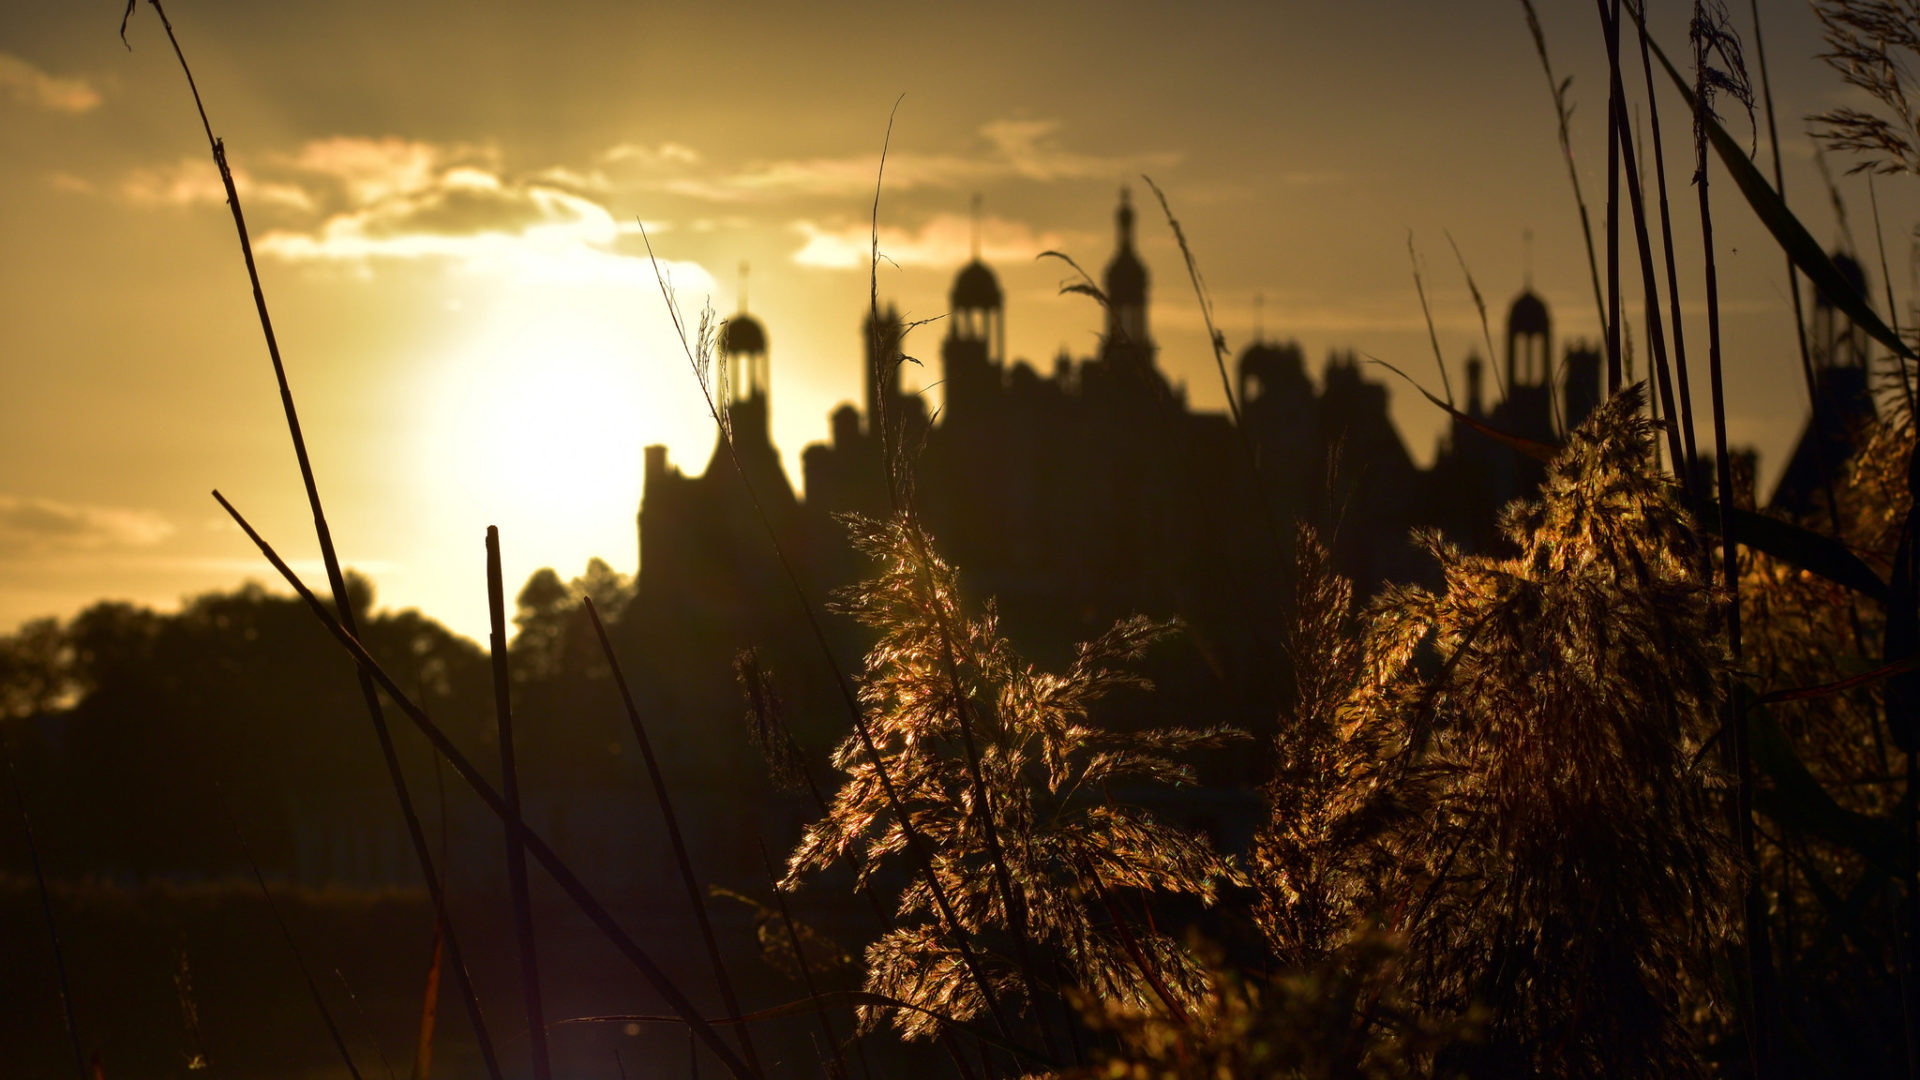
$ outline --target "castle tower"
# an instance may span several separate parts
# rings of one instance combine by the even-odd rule
[[[1151,345],[1147,323],[1147,301],[1148,277],[1146,269],[1134,250],[1134,214],[1128,189],[1123,187],[1120,194],[1120,204],[1116,212],[1116,252],[1105,269],[1104,288],[1109,302],[1105,351],[1110,354],[1118,350],[1150,357]]]
[[[1476,351],[1468,355],[1465,364],[1467,388],[1467,414],[1480,419],[1486,415],[1483,396],[1483,385],[1484,363]]]
[[[958,273],[950,294],[948,333],[942,349],[946,406],[949,417],[972,416],[988,405],[993,392],[999,388],[1004,360],[1004,298],[993,271],[980,259],[979,197],[974,198],[972,260]]]
[[[1842,367],[1864,367],[1867,359],[1867,336],[1825,293],[1816,288],[1811,330],[1810,344],[1814,362],[1819,369]],[[1857,261],[1844,252],[1834,252],[1832,261],[1842,276],[1859,296],[1867,296],[1864,271]]]
[[[1552,376],[1551,324],[1547,308],[1539,296],[1527,288],[1514,300],[1508,315],[1506,344],[1507,382],[1509,387],[1547,387]]]
[[[726,321],[720,342],[721,362],[724,366],[726,400],[725,404],[736,441],[770,442],[768,343],[764,327],[747,312],[746,265],[741,265],[740,312]]]
[[[1504,400],[1493,412],[1497,426],[1511,433],[1546,443],[1557,439],[1553,357],[1550,318],[1545,302],[1527,286],[1513,302],[1508,313],[1506,341],[1506,381]],[[1530,464],[1522,465],[1520,483],[1508,494],[1515,496],[1533,491],[1542,475]]]
[[[1865,427],[1877,417],[1869,382],[1867,336],[1828,296],[1816,289],[1808,342],[1816,374],[1812,414],[1781,475],[1771,501],[1771,507],[1801,518],[1817,518],[1830,513],[1827,492],[1856,448]],[[1865,275],[1858,262],[1843,252],[1835,252],[1832,260],[1844,279],[1860,296],[1867,296]]]
[[[862,322],[862,354],[866,359],[866,421],[869,434],[877,436],[881,430],[882,408],[895,408],[899,399],[899,369],[903,326],[897,308],[890,303],[876,323],[873,310]]]

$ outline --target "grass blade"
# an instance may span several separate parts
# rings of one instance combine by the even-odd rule
[[[183,51],[159,0],[148,0],[160,20],[188,82],[224,188],[252,289],[257,313],[273,367],[285,417],[308,500],[335,607],[350,637],[356,633],[353,608],[326,518],[255,261],[241,203],[222,141],[215,137]],[[446,943],[481,1054],[491,1080],[502,1080],[490,1036],[445,907],[440,880],[436,874],[373,683],[362,670],[357,678],[416,856],[446,934]]]
[[[1531,0],[1521,0],[1536,50],[1546,76],[1556,112],[1558,135],[1578,210],[1585,243],[1596,308],[1602,327],[1608,323],[1593,239],[1589,212],[1582,193],[1572,147],[1570,128],[1572,110],[1565,100],[1572,79],[1557,80],[1553,72],[1542,28]]]
[[[312,1000],[324,1023],[332,1043],[353,1080],[363,1080],[354,1062],[341,1031],[325,1001],[297,944],[274,899],[257,862],[222,791],[220,795],[219,805],[230,829],[240,848],[267,908],[294,959]]]
[[[1653,380],[1658,389],[1655,401],[1664,400],[1669,414],[1673,413],[1674,390],[1668,363],[1659,289],[1653,265],[1642,182],[1636,151],[1628,135],[1624,105],[1614,109],[1611,139],[1616,144],[1615,152],[1623,155],[1629,202],[1641,272],[1649,349],[1652,355]],[[1611,96],[1620,103],[1625,101],[1617,48],[1617,2],[1609,21],[1609,39],[1611,54]],[[1676,465],[1684,461],[1677,423],[1663,424],[1668,436],[1669,451]],[[1618,315],[1618,280],[1616,275],[1615,310]],[[1690,485],[1690,479],[1683,474],[1683,485]]]
[[[1870,172],[1866,178],[1873,218],[1883,284],[1885,291],[1890,325],[1896,334],[1900,333],[1897,311],[1887,260],[1873,176]],[[1916,391],[1912,375],[1903,361],[1895,356],[1894,360],[1904,393],[1904,400],[1909,405],[1909,421],[1920,421],[1920,399],[1916,399]]]
[[[778,887],[779,878],[774,870],[764,844],[756,840],[768,885],[771,890],[802,979],[802,984],[808,998],[816,1003],[816,1011],[825,1040],[833,1055],[835,1070],[835,1080],[845,1080],[849,1075],[844,1052],[832,1025],[825,1001],[819,995],[802,939],[794,922],[784,894]],[[867,1077],[871,1080],[871,1068],[867,1067]]]
[[[1609,396],[1619,393],[1622,383],[1622,308],[1619,239],[1620,158],[1626,128],[1624,95],[1620,75],[1618,9],[1620,0],[1596,0],[1605,36],[1610,72],[1608,99],[1608,184],[1606,229],[1608,305],[1605,324]]]
[[[50,899],[50,894],[35,839],[24,793],[3,733],[0,733],[0,761],[14,795],[17,813],[20,820],[56,970],[62,1015],[70,1042],[78,1075],[86,1080],[88,1069],[72,1006],[68,974]]]
[[[680,875],[691,905],[729,1018],[742,1015],[730,976],[717,943],[709,913],[690,859],[674,806],[655,752],[602,620],[591,597],[582,600],[610,668],[655,793]],[[753,1043],[742,1026],[737,1033],[744,1059],[756,1075],[763,1074]]]
[[[1901,357],[1920,364],[1920,356],[1876,314],[1863,296],[1847,281],[1818,242],[1810,234],[1720,124],[1709,115],[1702,118],[1706,136],[1756,216],[1813,285],[1858,326]],[[1650,43],[1654,56],[1658,58],[1689,107],[1693,107],[1694,94],[1655,41]]]
[[[489,526],[486,535],[486,561],[490,626],[490,653],[502,771],[502,786],[508,810],[505,823],[506,856],[535,1080],[550,1080],[552,1074],[546,1031],[526,865],[525,826],[520,795],[514,740],[499,538],[497,527]]]
[[[1833,538],[1794,523],[1736,506],[1725,516],[1737,542],[1804,571],[1809,572],[1850,589],[1885,607],[1889,602],[1889,586],[1870,566],[1844,544]],[[1722,503],[1710,502],[1701,506],[1699,521],[1702,528],[1717,534],[1722,532]]]
[[[430,1080],[434,1037],[437,1024],[437,1013],[445,949],[445,922],[436,914],[430,959],[423,995],[421,1016],[417,1034],[412,1080]]]
[[[1697,467],[1697,451],[1683,321],[1673,237],[1657,96],[1654,91],[1648,36],[1644,24],[1630,2],[1628,11],[1635,19],[1648,105],[1668,291],[1668,310],[1672,323],[1672,356],[1679,408],[1669,399],[1666,410],[1678,423],[1685,457],[1675,456],[1675,470],[1690,498],[1698,500],[1700,493],[1692,491]]]
[[[505,800],[435,722],[405,692],[234,507],[216,490],[214,497],[326,629],[414,725],[492,813],[504,822],[509,813]],[[753,1075],[697,1012],[681,990],[617,922],[558,855],[537,833],[527,829],[524,834],[528,851],[612,945],[647,978],[649,982],[739,1080],[754,1080]]]

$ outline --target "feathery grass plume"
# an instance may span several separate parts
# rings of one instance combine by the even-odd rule
[[[1130,733],[1103,730],[1089,713],[1109,691],[1147,684],[1126,668],[1174,627],[1136,616],[1082,646],[1065,674],[1040,673],[1019,659],[1000,635],[992,606],[976,618],[959,613],[956,575],[905,522],[848,518],[856,545],[879,566],[878,576],[846,592],[841,607],[880,632],[860,687],[877,755],[851,738],[836,751],[832,763],[846,775],[826,817],[807,827],[782,888],[795,889],[806,873],[858,853],[863,884],[879,863],[906,849],[907,834],[880,788],[875,757],[891,778],[913,829],[933,845],[933,872],[950,899],[960,929],[984,957],[996,995],[1005,1002],[1024,1000],[1027,980],[1001,947],[1014,930],[990,865],[985,814],[989,810],[1032,945],[1045,954],[1036,971],[1064,971],[1069,984],[1140,1009],[1191,1010],[1202,988],[1197,965],[1172,937],[1126,913],[1131,905],[1159,894],[1186,895],[1208,904],[1238,873],[1204,839],[1175,829],[1109,794],[1115,785],[1192,782],[1192,772],[1177,756],[1242,737],[1231,729],[1167,729]],[[915,878],[899,893],[897,926],[866,949],[866,988],[949,1019],[970,1020],[987,1007],[952,941],[936,922],[927,882]],[[980,775],[990,797],[982,808],[962,745],[961,700],[971,718]],[[908,1038],[938,1034],[938,1020],[922,1013],[895,1009],[892,1020]]]
[[[1710,947],[1725,934],[1734,861],[1710,792],[1717,778],[1700,763],[1728,675],[1696,532],[1673,487],[1654,472],[1641,386],[1600,405],[1552,463],[1539,502],[1511,504],[1502,525],[1519,554],[1508,559],[1466,554],[1430,535],[1425,541],[1444,571],[1445,591],[1392,588],[1361,616],[1357,641],[1343,629],[1350,587],[1307,560],[1295,657],[1314,666],[1280,740],[1282,773],[1271,790],[1275,814],[1257,849],[1264,926],[1281,956],[1303,967],[1329,955],[1371,916],[1405,939],[1397,981],[1432,1016],[1462,1018],[1486,1008],[1485,1043],[1451,1047],[1437,1064],[1479,1075],[1687,1075],[1694,1070],[1684,1012],[1702,990]]]
[[[1707,121],[1721,119],[1714,108],[1714,98],[1724,93],[1745,109],[1751,127],[1754,123],[1754,94],[1747,71],[1741,42],[1732,28],[1731,18],[1723,0],[1695,0],[1689,26],[1689,40],[1694,54],[1696,107],[1694,113],[1696,152],[1696,184],[1703,182],[1706,168]]]
[[[1908,827],[1916,785],[1892,759],[1899,749],[1882,710],[1898,699],[1900,678],[1858,680],[1842,692],[1774,702],[1748,710],[1763,781],[1754,869],[1784,970],[1795,973],[1782,995],[1807,1060],[1839,1073],[1892,1075],[1917,1060],[1911,1030],[1915,991],[1906,880],[1911,873]],[[1839,685],[1881,663],[1856,642],[1884,642],[1885,655],[1911,654],[1889,630],[1888,610],[1880,604],[1857,605],[1853,591],[1757,551],[1744,567],[1742,582],[1749,618],[1744,665],[1768,698],[1781,698],[1780,689]],[[1897,565],[1912,501],[1906,485],[1914,430],[1905,412],[1890,412],[1866,431],[1833,487],[1840,510],[1837,538],[1871,564]]]
[[[756,650],[746,649],[738,653],[734,661],[734,671],[747,705],[746,716],[749,740],[767,764],[771,780],[776,789],[785,792],[799,792],[806,789],[807,781],[805,761],[788,725],[784,702],[779,693],[772,674],[763,664]]]
[[[1276,957],[1289,969],[1305,972],[1328,960],[1370,916],[1376,884],[1394,875],[1404,852],[1418,845],[1417,829],[1433,813],[1434,769],[1414,759],[1403,733],[1366,719],[1393,712],[1401,687],[1392,677],[1410,664],[1421,634],[1398,632],[1384,620],[1360,626],[1354,612],[1352,583],[1333,572],[1329,551],[1310,527],[1301,526],[1296,546],[1296,615],[1284,645],[1295,675],[1294,697],[1275,742],[1275,772],[1263,792],[1270,813],[1252,848],[1250,876],[1256,895],[1254,917]]]
[[[751,911],[755,937],[762,959],[772,968],[788,979],[801,981],[804,974],[836,977],[854,969],[854,958],[828,934],[805,922],[793,919],[791,933],[778,903],[770,904],[747,894],[712,884],[707,890],[711,896],[736,902]]]
[[[1509,506],[1503,525],[1521,554],[1511,560],[1469,556],[1433,542],[1448,583],[1444,595],[1391,595],[1375,616],[1429,626],[1444,666],[1419,695],[1434,704],[1433,756],[1444,762],[1433,850],[1454,850],[1436,878],[1431,914],[1409,927],[1410,968],[1422,999],[1459,1013],[1478,1001],[1490,1009],[1487,1044],[1471,1057],[1487,1066],[1553,1075],[1684,1074],[1692,1070],[1681,994],[1700,977],[1711,947],[1725,932],[1733,860],[1709,793],[1715,778],[1698,762],[1723,696],[1728,661],[1713,630],[1712,588],[1702,576],[1699,539],[1672,487],[1650,470],[1651,433],[1637,387],[1597,409],[1550,468],[1540,502]]]
[[[1842,106],[1808,118],[1818,126],[1812,134],[1832,149],[1850,152],[1862,157],[1848,172],[1920,173],[1920,112],[1910,97],[1911,63],[1920,59],[1920,3],[1915,0],[1816,0],[1812,7],[1823,25],[1829,51],[1821,56],[1849,84],[1865,92],[1881,106],[1880,113]]]

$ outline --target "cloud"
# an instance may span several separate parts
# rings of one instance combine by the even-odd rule
[[[955,267],[972,259],[972,223],[969,218],[951,214],[935,214],[913,232],[897,228],[880,229],[880,255],[901,266]],[[871,256],[872,232],[869,224],[854,224],[828,229],[809,220],[795,222],[793,229],[806,239],[803,245],[791,258],[799,265],[833,269],[868,268]],[[1037,233],[1025,223],[990,216],[981,221],[981,257],[989,262],[1012,263],[1031,260],[1044,250],[1063,249],[1084,238],[1051,231]]]
[[[55,171],[47,175],[46,179],[49,186],[58,191],[80,194],[93,194],[97,189],[96,185],[90,180],[62,171]]]
[[[922,188],[963,189],[1011,179],[1050,182],[1075,179],[1116,178],[1176,164],[1180,155],[1164,152],[1116,155],[1089,154],[1065,148],[1056,137],[1060,126],[1054,121],[996,120],[979,128],[983,148],[976,154],[923,154],[894,151],[885,160],[885,185],[899,192]],[[639,187],[713,202],[734,203],[769,201],[795,196],[838,197],[871,193],[880,175],[881,155],[875,154],[797,159],[758,163],[731,173],[700,174],[683,167],[676,175],[645,177],[635,182]],[[694,165],[696,161],[658,161],[655,166]]]
[[[0,493],[0,557],[101,551],[113,549],[151,546],[170,536],[175,528],[165,518],[147,511],[66,503],[49,499]]]
[[[293,262],[366,264],[371,261],[428,260],[456,263],[467,268],[543,281],[612,281],[653,285],[655,272],[635,223],[617,219],[574,174],[556,178],[555,169],[516,178],[500,171],[492,151],[464,146],[441,147],[419,142],[338,138],[313,143],[283,160],[288,167],[334,180],[344,204],[304,228],[282,227],[264,234],[255,246],[262,254]],[[676,281],[686,288],[712,289],[713,279],[695,263],[674,263],[670,268]],[[664,231],[650,222],[649,233]]]
[[[600,159],[603,164],[630,166],[634,168],[649,169],[696,165],[703,159],[696,150],[681,144],[669,141],[652,147],[630,143],[621,143],[601,153]]]
[[[499,154],[495,149],[467,144],[436,144],[393,137],[376,138],[340,136],[307,142],[297,153],[278,159],[287,168],[333,180],[342,187],[349,202],[362,206],[397,196],[409,195],[432,187],[451,169],[462,166],[497,171]]]
[[[124,177],[116,189],[119,197],[137,207],[182,207],[224,204],[227,198],[217,170],[205,157],[188,157],[170,165],[139,168]],[[233,173],[235,188],[245,202],[301,211],[312,211],[315,205],[313,196],[298,184],[282,181],[259,181],[247,170],[235,166]]]
[[[76,114],[92,110],[101,103],[101,95],[84,80],[52,76],[29,62],[9,54],[0,53],[0,92],[11,98],[48,111]]]

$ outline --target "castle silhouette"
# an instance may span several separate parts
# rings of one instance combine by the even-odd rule
[[[769,525],[804,587],[817,601],[864,572],[835,514],[886,514],[903,493],[889,490],[886,447],[906,447],[914,501],[941,554],[956,566],[971,601],[994,598],[1009,638],[1035,661],[1058,663],[1116,619],[1137,612],[1186,622],[1185,644],[1154,673],[1173,699],[1223,710],[1222,720],[1267,727],[1287,679],[1277,646],[1290,605],[1296,521],[1312,523],[1363,594],[1383,582],[1418,580],[1432,571],[1408,538],[1427,526],[1474,550],[1493,547],[1498,508],[1536,487],[1543,468],[1458,419],[1443,435],[1433,467],[1417,467],[1388,415],[1386,387],[1368,377],[1353,352],[1333,353],[1316,392],[1299,344],[1258,339],[1237,357],[1235,377],[1245,441],[1226,414],[1196,410],[1159,369],[1149,321],[1150,276],[1135,247],[1135,213],[1124,189],[1115,216],[1115,249],[1101,279],[1106,324],[1096,355],[1077,360],[1062,352],[1048,375],[1005,354],[1005,293],[978,253],[954,278],[939,360],[946,401],[938,416],[897,384],[898,358],[903,330],[898,310],[870,311],[860,328],[865,407],[845,403],[831,414],[829,440],[803,450],[804,501],[797,496],[769,434],[769,331],[745,310],[726,322],[720,341],[733,450],[721,440],[699,476],[682,474],[659,445],[645,449],[638,589],[624,620],[643,666],[665,664],[680,682],[661,706],[690,705],[689,672],[715,669],[737,650],[803,634],[788,598],[794,591],[766,535]],[[1497,401],[1488,404],[1481,357],[1468,358],[1465,413],[1488,426],[1548,442],[1584,419],[1600,398],[1600,354],[1583,343],[1568,347],[1555,367],[1551,316],[1530,288],[1511,304]],[[837,651],[854,671],[863,645],[857,629],[835,627]]]

